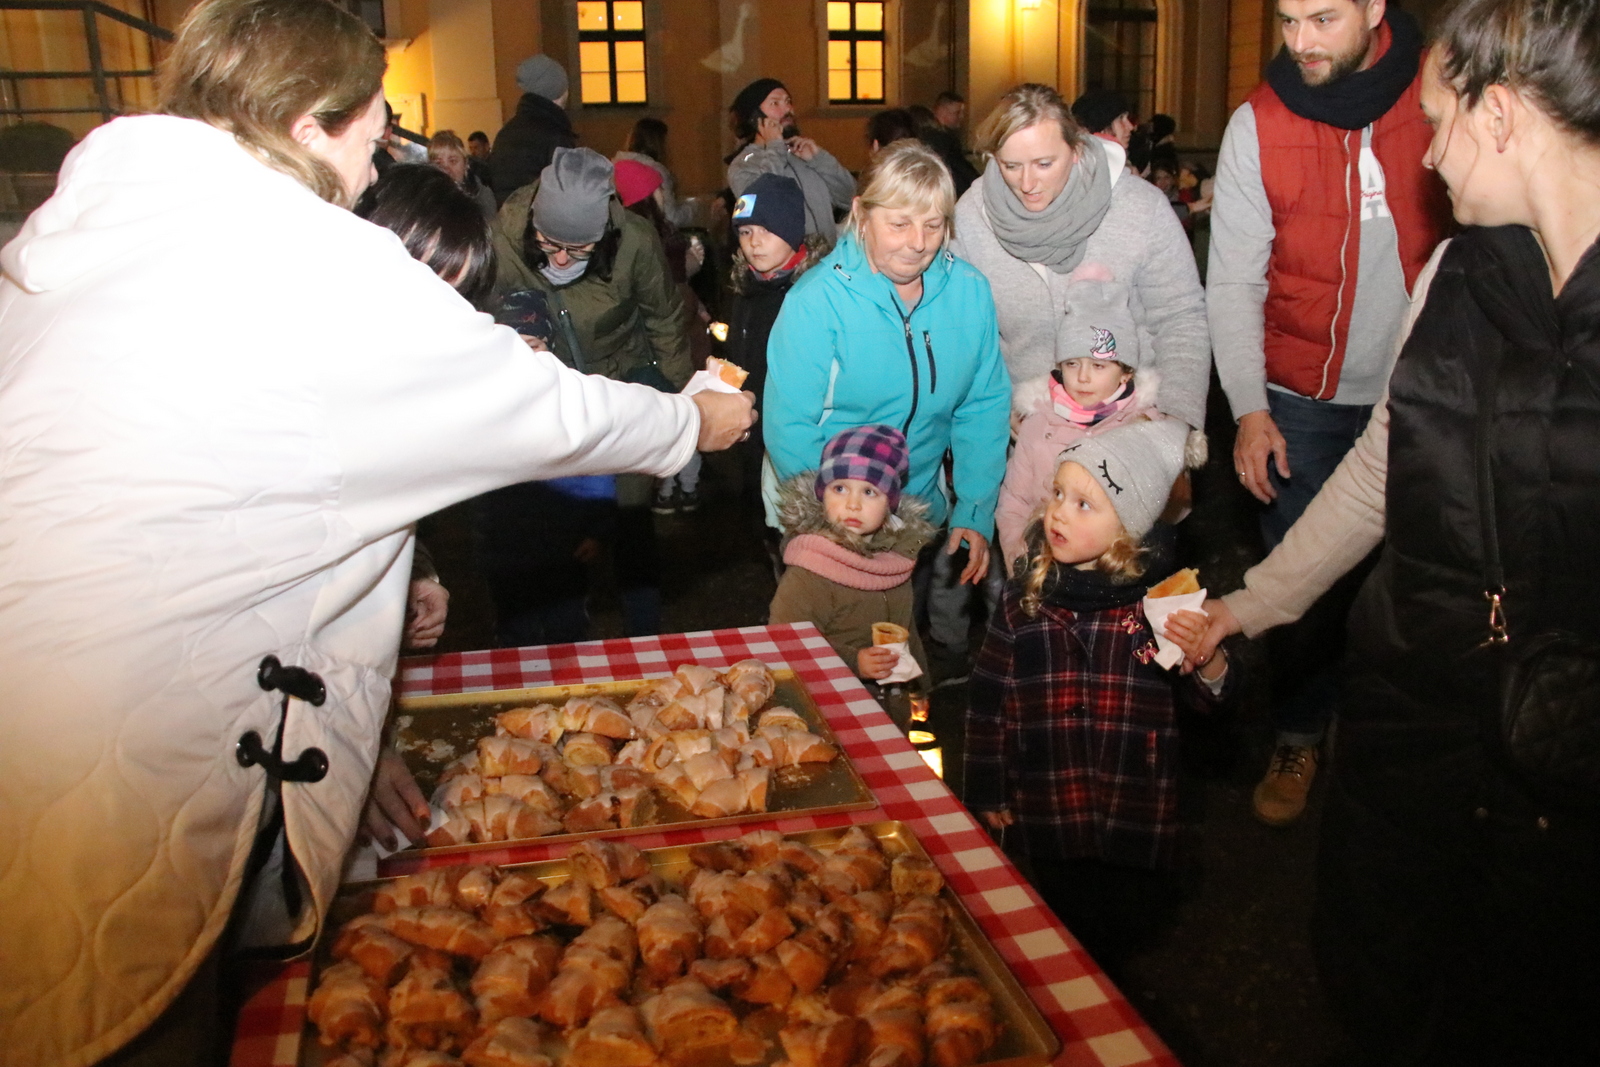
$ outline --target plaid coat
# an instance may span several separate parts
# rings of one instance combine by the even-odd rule
[[[1147,869],[1171,867],[1175,859],[1177,762],[1176,698],[1207,708],[1229,699],[1236,688],[1237,666],[1231,664],[1221,693],[1215,697],[1194,675],[1182,676],[1154,664],[1155,642],[1140,601],[1094,610],[1072,610],[1061,595],[1049,595],[1036,618],[1029,618],[1020,608],[1020,591],[1011,583],[993,620],[971,676],[965,759],[965,802],[973,811],[1010,809],[1031,842],[1053,841],[1055,856],[1093,859]]]

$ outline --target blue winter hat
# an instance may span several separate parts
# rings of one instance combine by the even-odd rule
[[[795,180],[786,176],[768,173],[756,178],[737,199],[731,217],[734,238],[737,242],[739,227],[746,225],[759,225],[776,235],[795,251],[802,247],[805,237],[805,202],[801,188]]]

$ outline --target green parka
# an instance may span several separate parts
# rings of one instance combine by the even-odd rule
[[[651,223],[610,200],[608,234],[599,242],[585,274],[568,285],[554,286],[524,254],[525,243],[540,256],[529,232],[529,216],[538,181],[514,192],[500,209],[493,231],[498,261],[495,297],[517,290],[539,290],[547,294],[556,324],[555,355],[578,370],[621,380],[638,380],[635,373],[654,362],[674,388],[682,388],[693,372],[686,330],[686,313],[668,267],[660,240]]]

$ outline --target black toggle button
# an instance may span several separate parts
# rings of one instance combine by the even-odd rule
[[[326,689],[321,677],[306,669],[294,666],[284,666],[274,655],[268,655],[259,664],[257,680],[261,688],[268,691],[279,690],[290,696],[320,707],[326,699]]]
[[[241,766],[248,767],[260,764],[270,776],[288,782],[313,783],[321,781],[329,771],[329,759],[321,749],[313,747],[306,749],[293,761],[286,763],[264,748],[259,733],[253,730],[241,735],[236,744],[236,759]]]

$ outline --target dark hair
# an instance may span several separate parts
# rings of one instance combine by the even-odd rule
[[[495,253],[489,225],[477,203],[461,191],[447,175],[431,165],[398,164],[388,169],[363,195],[354,208],[356,214],[397,234],[411,255],[453,285],[462,296],[476,304],[491,291],[495,277]]]
[[[1158,113],[1150,117],[1148,125],[1152,141],[1158,143],[1175,133],[1177,128],[1177,122],[1169,115]]]
[[[866,128],[866,139],[869,146],[874,142],[881,148],[897,140],[916,137],[914,121],[910,112],[905,109],[894,108],[877,112],[869,118]]]
[[[934,105],[935,108],[947,103],[967,104],[965,98],[960,94],[951,90],[947,90],[939,93],[935,100]]]
[[[687,278],[685,257],[688,251],[689,241],[666,217],[653,197],[645,197],[633,204],[624,206],[626,210],[643,218],[651,223],[661,241],[672,277],[674,282],[685,282]]]
[[[482,140],[480,141],[488,142],[489,138],[484,131],[478,130],[469,134],[468,141],[469,142]]]
[[[1464,0],[1448,16],[1436,36],[1443,53],[1440,75],[1469,108],[1476,105],[1489,85],[1500,84],[1529,98],[1549,119],[1591,144],[1600,145],[1600,0]]]
[[[630,133],[625,150],[646,156],[660,163],[665,163],[666,145],[669,128],[664,121],[650,116],[638,120]]]

